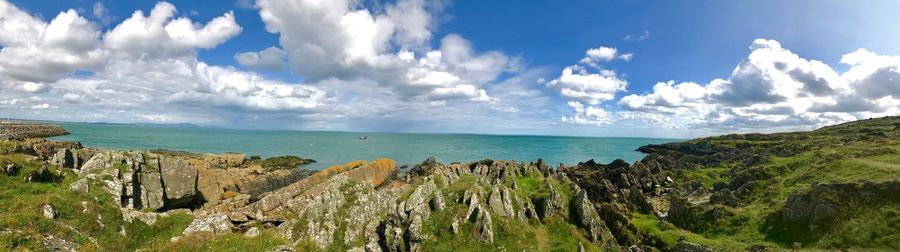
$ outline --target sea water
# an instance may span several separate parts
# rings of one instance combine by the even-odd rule
[[[634,150],[643,145],[679,141],[675,139],[601,137],[453,134],[413,133],[365,133],[343,132],[238,130],[187,126],[73,123],[59,123],[72,134],[51,139],[80,141],[83,146],[127,150],[140,150],[163,149],[205,153],[237,152],[264,157],[293,155],[318,161],[303,168],[318,169],[355,160],[371,160],[384,157],[396,160],[399,165],[414,165],[431,156],[444,163],[476,161],[485,158],[533,162],[540,158],[553,165],[561,163],[571,165],[592,159],[605,163],[619,158],[632,163],[645,155]]]

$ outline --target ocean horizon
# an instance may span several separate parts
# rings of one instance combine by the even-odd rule
[[[510,160],[533,162],[542,157],[546,163],[555,165],[560,163],[571,165],[592,159],[605,163],[620,158],[632,164],[646,155],[635,150],[640,146],[685,140],[681,139],[630,137],[552,136],[544,135],[504,135],[461,133],[410,133],[274,130],[255,130],[218,128],[190,125],[138,124],[85,123],[73,122],[55,122],[71,133],[64,136],[53,137],[52,140],[78,141],[86,147],[104,148],[124,150],[145,150],[160,149],[206,153],[221,153],[234,152],[265,157],[293,155],[318,161],[302,168],[317,170],[355,160],[370,160],[378,158],[391,158],[401,166],[406,165],[413,166],[432,156],[442,162],[469,162],[483,159]]]

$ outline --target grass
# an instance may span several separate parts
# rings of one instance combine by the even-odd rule
[[[791,194],[806,192],[813,184],[865,181],[879,182],[900,180],[900,135],[896,129],[900,125],[898,117],[870,120],[829,127],[810,132],[768,134],[732,135],[693,140],[676,146],[704,145],[703,149],[734,150],[730,155],[765,156],[762,163],[745,163],[742,157],[715,157],[723,159],[733,159],[733,162],[705,163],[714,165],[696,165],[688,169],[681,169],[674,177],[678,183],[683,185],[697,181],[707,188],[718,182],[730,183],[735,175],[748,174],[757,176],[750,181],[756,185],[740,207],[720,207],[730,214],[719,217],[706,228],[695,233],[679,229],[654,217],[635,213],[630,221],[654,241],[655,246],[664,250],[671,247],[678,237],[684,235],[689,240],[723,250],[745,250],[749,245],[760,244],[783,249],[791,248],[792,242],[788,237],[767,234],[766,222],[769,215],[781,209]],[[814,240],[803,245],[804,248],[865,250],[872,249],[883,249],[896,250],[900,247],[900,219],[896,204],[868,204],[847,218],[837,219],[837,224]],[[666,155],[689,161],[706,161],[698,154],[681,154],[666,150]],[[713,221],[699,219],[695,222]],[[684,148],[691,151],[696,149]],[[709,155],[723,155],[719,153]]]
[[[260,165],[267,171],[279,170],[283,170],[294,169],[302,165],[314,162],[316,161],[309,159],[305,159],[295,156],[279,156],[277,157],[271,157],[260,161]]]
[[[128,223],[122,220],[121,212],[117,207],[112,196],[102,191],[99,182],[90,184],[90,191],[86,194],[71,191],[68,186],[78,178],[69,170],[62,170],[63,177],[58,183],[29,183],[24,181],[24,176],[29,172],[40,168],[41,162],[27,161],[28,156],[19,154],[1,154],[0,159],[23,167],[15,176],[0,175],[0,213],[0,230],[12,231],[7,233],[0,233],[0,250],[15,250],[19,249],[38,250],[43,249],[40,236],[51,235],[76,243],[80,246],[79,250],[90,251],[120,251],[151,247],[169,243],[171,237],[179,235],[192,219],[190,215],[176,215],[160,218],[151,227],[139,221]],[[46,204],[52,205],[58,212],[57,218],[51,220],[42,216],[42,207]],[[57,175],[60,171],[51,166],[51,172]],[[123,237],[119,232],[122,228],[127,234]]]

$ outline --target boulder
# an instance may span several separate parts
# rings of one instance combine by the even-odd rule
[[[259,228],[255,227],[251,227],[251,228],[247,230],[244,234],[244,236],[250,238],[258,236],[260,233],[260,232]]]
[[[6,164],[0,168],[2,168],[2,171],[5,175],[12,176],[16,174],[17,174],[19,167],[16,165],[12,163],[8,163],[10,164]]]
[[[231,233],[234,226],[229,220],[227,216],[223,214],[213,214],[205,216],[195,218],[182,233],[183,236],[185,236],[200,232],[204,232],[214,234],[218,234]]]
[[[51,159],[50,163],[60,168],[75,168],[75,159],[73,153],[70,149],[66,148],[67,149],[62,149],[57,152]]]
[[[673,249],[673,252],[712,252],[712,250],[707,247],[704,246],[699,244],[688,242],[684,239],[680,239],[677,243]]]
[[[166,208],[177,208],[189,206],[195,204],[199,194],[197,190],[197,183],[198,173],[196,169],[188,165],[187,161],[177,158],[166,157],[159,160],[163,187],[164,185],[165,205]]]
[[[52,235],[48,235],[42,239],[42,244],[46,251],[67,251],[75,252],[78,245],[76,243],[59,238]]]
[[[58,213],[55,208],[51,205],[50,204],[46,204],[42,206],[42,212],[44,217],[48,219],[54,219],[57,217]]]
[[[515,217],[515,213],[512,208],[512,204],[508,188],[501,186],[499,187],[495,186],[491,192],[488,198],[488,204],[493,212],[499,216],[506,217]],[[501,191],[500,187],[504,188]]]
[[[87,179],[83,178],[73,182],[70,186],[70,190],[75,192],[88,193],[89,191],[89,182]]]
[[[164,204],[164,190],[162,186],[162,181],[160,173],[145,173],[140,177],[141,185],[141,195],[140,201],[142,206],[149,209],[156,210],[163,208]]]
[[[475,225],[477,232],[475,235],[475,238],[483,243],[492,244],[494,240],[493,224],[492,223],[491,214],[485,209],[479,206],[477,214]]]
[[[55,178],[53,174],[49,171],[48,167],[45,163],[42,167],[36,170],[31,172],[25,176],[25,181],[30,182],[51,182]]]
[[[444,200],[441,192],[435,192],[435,197],[431,199],[429,203],[432,210],[436,212],[440,212],[443,211],[444,207]]]

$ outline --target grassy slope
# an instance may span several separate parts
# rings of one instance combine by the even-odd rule
[[[264,250],[285,242],[265,230],[259,237],[251,239],[243,237],[239,234],[232,234],[218,237],[190,237],[175,243],[170,243],[170,237],[179,236],[192,219],[191,215],[177,214],[158,219],[154,225],[149,226],[139,221],[129,223],[122,220],[121,213],[110,195],[100,190],[101,184],[90,184],[90,193],[86,194],[71,191],[68,186],[77,179],[77,175],[69,170],[64,170],[60,179],[56,182],[42,183],[30,183],[23,181],[27,173],[40,168],[42,162],[28,161],[29,156],[20,154],[10,154],[12,144],[8,142],[0,142],[0,166],[13,163],[22,167],[13,177],[0,173],[0,214],[0,245],[0,251],[24,249],[42,251],[41,236],[52,235],[77,244],[79,251],[130,251],[141,248],[159,251],[190,251],[207,250],[216,251],[259,250]],[[58,212],[57,218],[52,220],[44,217],[41,210],[44,204],[51,204]],[[58,175],[59,171],[51,166],[51,172]],[[125,230],[125,237],[120,234],[121,228]]]
[[[732,218],[741,224],[722,230],[709,231],[699,235],[676,228],[670,224],[661,222],[652,216],[635,215],[631,221],[645,233],[664,241],[667,246],[672,246],[682,234],[690,240],[725,250],[742,250],[752,245],[758,244],[788,248],[791,244],[786,237],[770,237],[765,232],[765,223],[769,213],[782,208],[789,194],[807,190],[815,183],[837,183],[863,180],[874,181],[900,180],[900,135],[895,127],[900,124],[900,118],[895,117],[856,122],[843,125],[833,126],[810,132],[774,134],[782,140],[775,140],[775,145],[806,145],[811,147],[795,155],[771,158],[761,166],[774,177],[766,181],[762,189],[754,191],[753,199],[740,207],[724,207],[735,214]],[[877,208],[865,210],[845,221],[816,242],[802,245],[806,247],[829,248],[881,248],[900,249],[900,210],[889,208]],[[677,176],[677,181],[700,181],[707,189],[717,182],[729,183],[729,172],[736,164],[728,163],[715,166],[687,170]],[[735,140],[718,137],[705,140],[716,144],[733,146],[764,145],[771,149],[772,140],[759,141]]]

